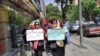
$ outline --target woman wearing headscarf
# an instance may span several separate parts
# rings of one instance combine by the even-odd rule
[[[44,40],[36,40],[31,42],[31,48],[33,46],[36,56],[42,56],[42,53],[44,49]],[[34,26],[33,30],[38,29],[42,29],[40,26],[40,24],[37,20],[35,23],[34,21]]]
[[[65,48],[64,48],[64,41],[63,40],[55,40],[55,41],[50,41],[50,46],[53,45],[53,47],[56,47],[56,48],[52,48],[50,47],[52,51],[53,56],[65,56]],[[52,21],[50,21],[51,25],[52,25],[52,29],[59,29],[59,28],[62,28],[60,27],[60,24],[58,20],[52,20]],[[64,35],[67,31],[64,32]],[[54,44],[56,44],[54,45]],[[55,46],[55,45],[57,45]]]

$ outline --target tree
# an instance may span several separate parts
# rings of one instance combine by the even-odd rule
[[[24,22],[22,18],[22,14],[18,12],[17,11],[17,15],[15,11],[9,10],[8,9],[9,21],[10,19],[10,24],[14,24],[19,26],[23,26],[23,22]]]
[[[58,5],[61,4],[60,7],[61,7],[62,15],[62,19],[66,19],[66,8],[70,5],[68,4],[72,3],[73,0],[55,0],[55,1]]]
[[[92,0],[83,0],[82,2],[83,14],[84,17],[89,20],[92,20],[94,15],[94,11],[96,7],[96,1],[94,0],[90,1]]]
[[[16,20],[15,24],[21,26],[23,26],[24,22],[22,14],[23,13],[17,12],[16,19],[14,20]]]
[[[61,15],[60,11],[58,7],[53,5],[54,4],[50,4],[46,6],[46,8],[47,18],[51,18],[49,19],[56,18],[60,18],[61,16]]]
[[[96,16],[100,15],[100,7],[96,7],[94,10],[94,15]]]
[[[67,15],[66,13],[67,20],[72,21],[78,20],[78,6],[73,4],[71,5],[70,6],[67,10]]]

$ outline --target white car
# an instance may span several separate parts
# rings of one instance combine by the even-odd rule
[[[70,25],[70,29],[68,30],[73,31],[78,31],[79,27],[79,24],[73,23]]]

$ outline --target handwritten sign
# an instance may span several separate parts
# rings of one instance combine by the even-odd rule
[[[44,40],[44,36],[43,29],[37,29],[33,30],[27,30],[26,32],[26,36],[27,38],[26,37],[27,41],[29,41],[40,40]]]
[[[64,30],[66,29],[48,29],[47,31],[48,35],[48,39],[49,41],[54,40],[64,40],[65,38],[64,32],[66,32]]]

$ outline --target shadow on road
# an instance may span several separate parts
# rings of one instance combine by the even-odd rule
[[[87,38],[99,38],[100,36],[100,35],[92,35],[90,36],[85,37]]]
[[[78,47],[79,47],[79,45],[75,43],[71,42],[72,44]]]

